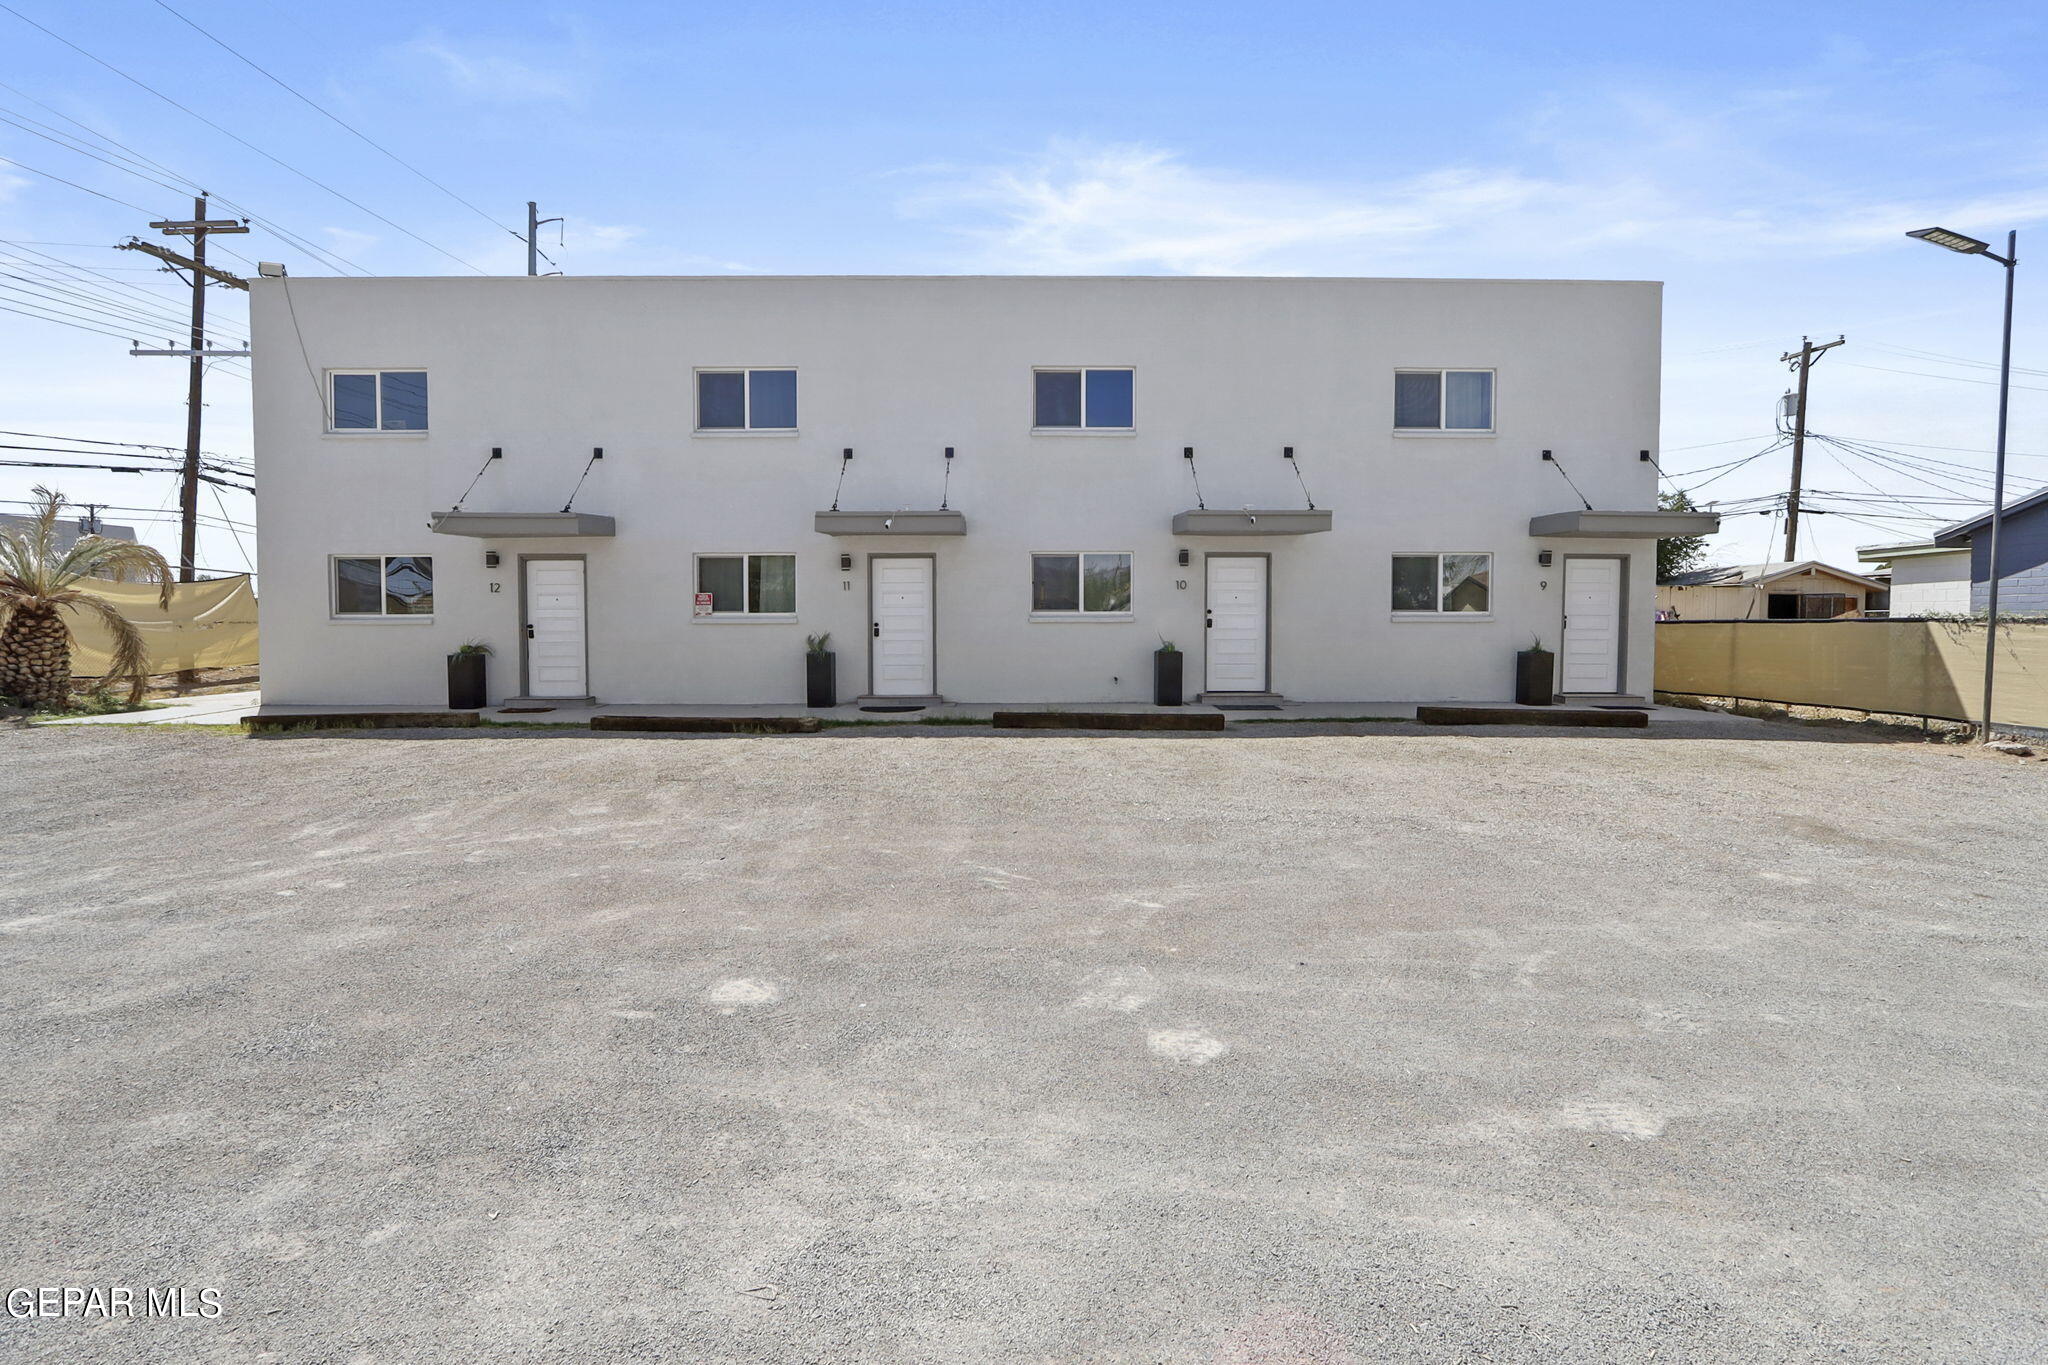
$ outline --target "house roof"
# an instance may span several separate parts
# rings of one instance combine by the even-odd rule
[[[1935,532],[1931,539],[1937,546],[1952,547],[1969,540],[1974,533],[1989,526],[1992,513],[1987,512],[1978,516],[1952,524]],[[2002,514],[2008,519],[2018,514],[2025,513],[2048,503],[2048,488],[2044,488],[2015,502],[2007,502]]]
[[[1899,559],[1967,553],[1968,545],[1940,545],[1929,539],[1877,545],[1859,546],[1857,550],[1858,561],[1866,563],[1883,563]]]
[[[1682,587],[1705,586],[1731,587],[1760,586],[1785,578],[1815,571],[1874,589],[1882,589],[1886,585],[1880,581],[1818,561],[1801,561],[1715,567],[1676,574],[1665,580],[1665,585]]]

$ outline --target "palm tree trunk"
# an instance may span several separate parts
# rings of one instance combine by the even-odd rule
[[[68,629],[55,610],[16,609],[0,628],[0,694],[36,710],[61,710],[69,700],[70,662],[70,642]]]

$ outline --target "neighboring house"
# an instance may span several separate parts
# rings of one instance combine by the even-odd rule
[[[1982,612],[1987,610],[1990,575],[1990,512],[1945,527],[1924,541],[1858,548],[1859,561],[1891,563],[1896,579],[1909,572],[1918,579],[1912,611],[1895,603],[1893,615]],[[2048,487],[2006,505],[2001,525],[1999,553],[2001,613],[2048,613]]]
[[[1878,614],[1887,611],[1886,582],[1846,571],[1815,560],[1711,568],[1681,573],[1657,586],[1658,611],[1686,620],[1821,619]]]
[[[1971,609],[1970,551],[1967,546],[1956,548],[1939,546],[1930,541],[1859,547],[1856,555],[1862,564],[1888,565],[1891,578],[1890,616],[1901,619],[1931,615],[1968,614]]]
[[[1334,279],[903,277],[252,279],[266,701],[439,704],[446,654],[471,639],[491,645],[490,696],[656,703],[799,703],[805,636],[830,632],[844,696],[1068,703],[1150,700],[1152,652],[1165,640],[1185,651],[1191,693],[1312,700],[1497,699],[1512,694],[1515,654],[1536,638],[1559,652],[1562,690],[1584,696],[1648,695],[1656,536],[1711,533],[1714,515],[1655,512],[1661,288],[1656,283]]]
[[[106,523],[93,516],[59,518],[55,524],[56,546],[60,553],[67,551],[84,535],[97,535],[111,539],[134,541],[137,537],[134,527]],[[22,514],[0,513],[0,527],[26,529],[34,524],[34,518]]]

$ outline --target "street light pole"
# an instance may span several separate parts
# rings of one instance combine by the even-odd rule
[[[2000,576],[2000,535],[2003,521],[2016,256],[2016,231],[2008,231],[2008,250],[2004,259],[2005,277],[2004,308],[1994,474],[1993,507],[1988,555],[1987,638],[1983,703],[1982,742],[1992,740],[1992,707],[1998,623]]]
[[[2005,282],[1992,512],[1987,560],[1987,636],[1979,739],[1987,743],[1992,737],[1992,711],[1998,638],[2000,572],[1999,551],[2003,517],[2011,364],[2012,327],[2017,256],[2015,231],[2008,231],[2007,251],[2003,257],[1990,250],[1989,244],[1943,228],[1936,227],[1912,231],[1905,235],[1963,254],[1982,255],[2005,269]]]

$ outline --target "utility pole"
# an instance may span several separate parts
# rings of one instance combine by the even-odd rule
[[[564,221],[561,217],[539,218],[537,202],[529,201],[527,205],[528,211],[527,217],[528,225],[526,236],[527,252],[527,276],[538,276],[538,259],[537,236],[538,227],[546,223],[559,223]]]
[[[1842,336],[1834,342],[1816,346],[1803,336],[1800,351],[1781,354],[1781,361],[1788,363],[1798,376],[1790,483],[1787,505],[1785,556],[1786,562],[1797,562],[1798,529],[1803,467],[1803,451],[1806,428],[1809,371],[1821,354],[1846,342]]]
[[[196,541],[203,415],[203,383],[207,358],[248,354],[248,350],[209,349],[205,331],[205,288],[209,280],[246,290],[247,282],[206,264],[206,243],[211,234],[248,233],[246,224],[234,219],[212,220],[207,218],[208,200],[204,193],[194,198],[194,219],[153,221],[149,225],[167,236],[191,238],[194,247],[189,258],[162,247],[132,239],[121,248],[142,251],[189,273],[192,291],[189,350],[131,348],[131,354],[189,356],[186,445],[181,484],[181,536],[179,566],[180,581],[191,582],[196,578]]]
[[[132,346],[131,354],[186,355],[189,359],[186,436],[180,495],[181,522],[179,581],[196,581],[198,499],[203,421],[203,389],[206,361],[217,356],[249,354],[247,350],[231,351],[209,349],[205,328],[205,290],[209,280],[246,290],[246,282],[206,264],[206,243],[211,234],[248,233],[247,223],[231,219],[209,220],[207,196],[203,193],[195,197],[193,219],[152,221],[149,225],[167,236],[191,238],[193,245],[190,258],[160,246],[131,239],[123,248],[140,250],[189,273],[192,293],[189,350],[145,350]],[[178,679],[181,689],[197,680],[194,670],[179,670]]]

